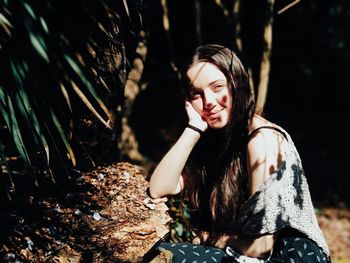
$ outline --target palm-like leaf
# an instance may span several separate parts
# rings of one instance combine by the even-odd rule
[[[70,141],[70,135],[72,131],[72,117],[75,111],[79,111],[75,103],[78,99],[104,126],[111,128],[113,117],[109,107],[105,105],[104,99],[109,92],[119,93],[119,97],[123,98],[123,88],[126,72],[126,59],[124,45],[126,35],[118,25],[122,23],[123,19],[129,22],[124,4],[111,4],[107,1],[31,1],[27,0],[17,1],[10,1],[2,0],[0,6],[0,112],[11,134],[16,147],[23,160],[30,165],[44,162],[49,169],[53,154],[59,155],[62,160],[70,159],[70,165],[76,165],[76,159]],[[110,70],[101,67],[101,62],[107,54]],[[121,98],[118,103],[122,104]]]

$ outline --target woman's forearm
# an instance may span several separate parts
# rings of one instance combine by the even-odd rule
[[[150,184],[149,189],[151,197],[156,198],[162,197],[167,195],[171,195],[179,193],[182,187],[181,186],[180,179],[182,171],[191,152],[200,137],[200,134],[192,129],[186,128],[178,140],[169,151],[163,158],[157,166],[152,175],[150,180]]]

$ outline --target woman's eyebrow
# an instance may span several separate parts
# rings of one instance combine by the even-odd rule
[[[208,86],[212,86],[218,83],[223,83],[221,82],[226,83],[226,79],[217,79],[219,80],[215,80],[211,82],[210,82]]]
[[[217,79],[219,80],[215,80],[209,83],[207,86],[210,87],[216,84],[221,83],[219,84],[224,83],[226,83],[226,79]],[[195,87],[194,85],[190,85],[190,89],[198,90],[202,90],[201,89],[200,87]]]

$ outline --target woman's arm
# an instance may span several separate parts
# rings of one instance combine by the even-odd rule
[[[183,179],[181,175],[182,171],[191,152],[200,138],[200,133],[190,128],[186,128],[178,140],[165,156],[163,158],[157,166],[152,175],[150,181],[149,191],[152,198],[157,198],[169,195],[173,195],[179,193],[183,188]],[[186,102],[186,109],[189,119],[189,123],[203,131],[207,129],[208,125],[202,118],[196,110],[192,106],[190,102]]]
[[[181,173],[190,154],[193,148],[199,139],[200,138],[200,134],[192,129],[186,128],[178,140],[160,162],[154,171],[151,177],[150,182],[149,191],[152,198],[157,198],[162,197],[168,195],[173,195],[178,193],[182,190],[183,186],[183,181]]]
[[[247,164],[246,162],[249,181],[250,189],[250,195],[254,194],[261,186],[265,181],[269,179],[274,172],[281,166],[283,161],[283,157],[284,147],[287,147],[285,138],[279,133],[271,129],[261,129],[254,135],[248,143],[247,148],[247,157],[246,155]]]

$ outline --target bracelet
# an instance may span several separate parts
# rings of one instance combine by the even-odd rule
[[[201,136],[204,132],[200,129],[190,124],[186,124],[188,125],[186,127],[198,132],[198,134],[199,132]]]

